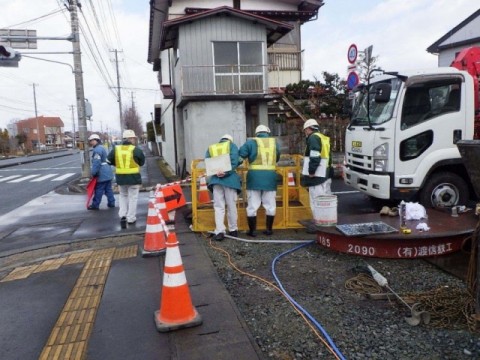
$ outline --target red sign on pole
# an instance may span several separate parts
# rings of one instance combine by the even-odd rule
[[[357,58],[358,52],[357,47],[355,44],[351,44],[348,50],[347,58],[349,63],[354,64]]]

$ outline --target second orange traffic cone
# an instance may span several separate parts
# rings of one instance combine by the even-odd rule
[[[168,211],[166,206],[164,194],[162,189],[161,187],[156,191],[155,196],[155,200],[157,205],[157,209],[159,210],[161,215],[165,222],[169,222],[170,218],[169,217]]]
[[[164,268],[164,274],[160,310],[154,312],[154,319],[158,332],[167,332],[184,328],[197,326],[202,323],[202,319],[200,315],[192,304],[190,293],[183,266],[175,232],[170,232],[167,238],[167,249]]]
[[[200,184],[198,192],[198,199],[199,203],[210,203],[211,201],[209,192],[206,181],[206,177],[205,176],[201,176],[200,179]]]
[[[289,171],[288,174],[288,187],[289,187],[288,191],[288,195],[290,200],[297,200],[298,198],[298,193],[296,188],[295,187],[295,183],[294,176],[293,172]]]
[[[156,256],[160,255],[165,254],[166,250],[166,241],[165,230],[162,225],[158,214],[155,208],[154,199],[150,199],[149,203],[147,219],[144,242],[143,248],[141,250],[142,257],[152,256]]]

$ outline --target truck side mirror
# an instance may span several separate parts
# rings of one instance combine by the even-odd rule
[[[391,90],[391,85],[386,83],[379,83],[375,88],[375,96],[374,98],[375,102],[380,103],[385,103],[389,101],[390,100]]]

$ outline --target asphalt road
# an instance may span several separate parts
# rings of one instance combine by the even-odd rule
[[[1,190],[0,215],[5,214],[25,204],[31,200],[43,195],[77,178],[81,175],[81,160],[79,152],[69,151],[55,154],[60,157],[52,158],[52,155],[41,155],[34,157],[24,157],[13,160],[4,160],[0,161],[0,186]]]

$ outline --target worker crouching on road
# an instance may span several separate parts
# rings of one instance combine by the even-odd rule
[[[140,167],[145,164],[145,156],[143,152],[139,147],[135,145],[137,139],[133,130],[125,130],[123,133],[123,141],[121,145],[116,145],[108,155],[108,161],[116,167],[116,181],[119,188],[119,216],[121,219],[121,227],[125,229],[126,223],[133,224],[136,222],[136,216],[138,197],[142,182],[140,171]]]
[[[239,150],[240,157],[248,159],[249,163],[246,188],[247,190],[247,218],[249,230],[246,235],[256,237],[257,212],[261,204],[265,208],[266,214],[266,226],[265,235],[273,235],[272,228],[276,212],[276,203],[277,181],[276,164],[280,158],[280,152],[278,144],[275,138],[270,137],[270,129],[264,125],[258,125],[255,131],[256,137],[249,139],[243,144]]]
[[[237,202],[238,195],[241,191],[241,180],[239,175],[237,174],[236,169],[241,163],[238,152],[238,148],[233,142],[233,137],[227,134],[222,136],[219,142],[214,144],[210,145],[204,157],[209,158],[227,154],[230,156],[231,170],[226,172],[220,171],[215,175],[211,176],[208,182],[208,188],[213,194],[213,201],[215,217],[215,224],[216,226],[213,239],[217,241],[223,241],[226,229],[224,221],[225,219],[225,206],[227,209],[227,222],[229,231],[228,234],[235,237],[238,237],[238,225]]]
[[[101,144],[101,140],[98,134],[93,134],[88,138],[90,147],[93,147],[92,152],[92,162],[91,173],[92,177],[96,177],[97,181],[95,187],[94,194],[91,205],[88,206],[88,210],[99,210],[99,208],[103,195],[106,195],[108,201],[107,205],[110,209],[115,207],[115,199],[112,188],[113,171],[112,170],[110,164],[107,163],[107,153],[105,148]]]
[[[313,214],[314,212],[314,202],[315,198],[322,195],[331,194],[331,179],[333,175],[332,161],[330,145],[330,138],[319,131],[319,125],[315,119],[310,119],[305,122],[303,127],[306,138],[306,148],[304,154],[304,166],[301,178],[301,186],[308,187],[310,206]]]

